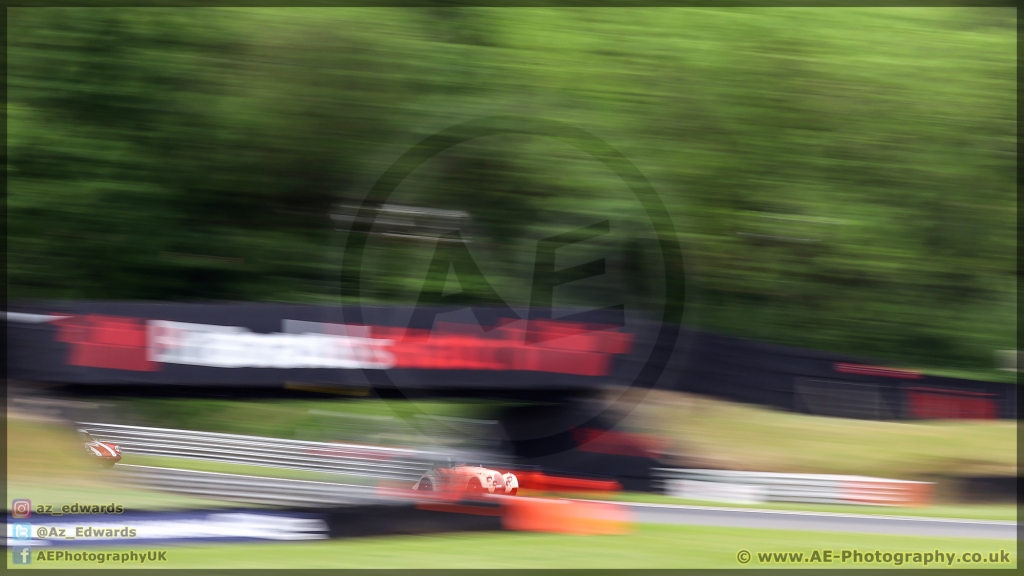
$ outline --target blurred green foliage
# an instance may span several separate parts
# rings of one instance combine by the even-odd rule
[[[431,417],[477,418],[492,416],[499,403],[491,401],[461,402],[425,401],[390,401],[378,399],[297,400],[279,399],[270,401],[223,399],[125,398],[116,401],[117,410],[138,417],[140,425],[316,441],[335,441],[388,443],[381,439],[389,436],[421,436],[431,430]]]
[[[670,210],[687,257],[688,320],[710,329],[795,345],[867,355],[907,364],[992,376],[993,350],[1016,348],[1016,21],[1013,9],[828,9],[12,9],[8,11],[8,279],[11,298],[196,299],[338,302],[339,234],[329,215],[340,202],[359,198],[389,163],[419,139],[460,121],[496,114],[524,114],[559,120],[590,131],[615,146],[648,177]],[[404,193],[421,205],[469,211],[495,257],[483,265],[491,285],[516,287],[532,249],[521,241],[546,212],[610,214],[634,210],[615,177],[550,144],[513,138],[468,145],[435,163]],[[410,249],[398,243],[384,250],[368,301],[414,301],[424,276],[403,263]],[[624,237],[628,261],[643,261],[645,249]]]

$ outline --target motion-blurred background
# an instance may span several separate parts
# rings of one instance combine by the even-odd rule
[[[120,492],[130,505],[150,509],[230,502],[223,491],[188,495],[151,471],[161,468],[391,486],[419,476],[418,468],[381,476],[287,464],[276,467],[203,453],[212,440],[144,436],[143,428],[270,437],[282,440],[408,449],[419,464],[456,454],[566,482],[531,486],[541,496],[613,480],[632,499],[775,502],[766,480],[722,480],[711,472],[860,475],[928,483],[933,514],[1007,518],[1016,499],[1016,13],[1011,9],[355,9],[117,9],[10,9],[7,13],[7,114],[8,490],[52,501],[109,497],[110,474],[73,461],[75,426],[126,446],[122,466],[135,465],[139,489]],[[590,372],[568,356],[479,375],[450,359],[392,376],[400,392],[384,394],[373,376],[228,368],[124,368],[117,357],[152,320],[239,327],[257,333],[310,334],[286,322],[424,328],[404,313],[353,319],[341,306],[386,310],[475,305],[500,327],[502,312],[534,307],[540,240],[599,222],[611,222],[597,247],[574,246],[551,263],[560,270],[605,257],[605,267],[555,292],[548,306],[585,310],[626,304],[620,328],[632,339],[609,368]],[[504,134],[463,142],[432,158],[407,177],[384,204],[361,205],[377,179],[417,142],[461,123],[501,115],[540,118],[583,130],[620,152],[653,187],[668,217],[654,216],[610,166],[558,139]],[[630,389],[656,337],[644,328],[665,310],[681,311],[660,373]],[[359,280],[341,273],[356,233],[364,236]],[[812,496],[801,483],[803,505],[849,505],[855,498]],[[443,307],[448,333],[474,319]],[[656,564],[673,565],[672,551],[646,550]],[[518,566],[515,551],[479,563]],[[680,248],[683,260],[665,259],[665,235]],[[595,316],[588,331],[608,328]],[[624,566],[641,561],[622,551]]]

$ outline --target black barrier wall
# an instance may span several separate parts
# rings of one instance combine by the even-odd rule
[[[692,340],[688,361],[683,363],[676,390],[708,395],[730,400],[825,416],[884,420],[965,418],[970,419],[1017,418],[1017,388],[1015,384],[968,380],[934,376],[882,366],[874,361],[832,353],[775,345],[700,331]]]
[[[530,320],[527,311],[491,308],[340,307],[260,304],[175,304],[116,302],[55,302],[11,307],[7,322],[9,376],[20,379],[95,385],[139,385],[280,386],[290,382],[357,387],[377,387],[407,389],[588,389],[596,385],[635,380],[655,348],[660,324],[607,311],[556,311],[554,320]],[[672,350],[657,354],[669,359]]]
[[[1016,418],[1016,385],[938,377],[876,365],[873,361],[825,352],[786,347],[705,332],[682,330],[673,348],[665,348],[659,323],[605,311],[557,311],[554,321],[529,322],[527,311],[491,308],[338,307],[264,304],[180,304],[117,302],[51,302],[14,305],[8,315],[8,376],[15,379],[89,385],[163,385],[277,387],[294,382],[349,387],[390,387],[423,393],[486,392],[491,395],[514,391],[586,392],[611,384],[666,388],[818,415],[867,419]],[[660,363],[659,371],[644,370],[650,363]]]

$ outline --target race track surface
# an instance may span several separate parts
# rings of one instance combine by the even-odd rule
[[[642,523],[732,527],[825,532],[844,532],[912,536],[926,536],[960,538],[1017,539],[1017,522],[1005,521],[913,517],[747,509],[636,503],[625,503],[633,513],[633,520]]]

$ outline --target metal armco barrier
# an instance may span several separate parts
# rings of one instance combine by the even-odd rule
[[[117,443],[125,454],[178,457],[229,463],[331,473],[353,476],[406,481],[413,483],[435,463],[443,461],[454,454],[397,448],[336,443],[302,441],[265,437],[84,422],[77,424],[99,440]]]
[[[378,495],[375,487],[346,484],[207,472],[170,468],[128,465],[117,465],[114,469],[118,479],[132,486],[218,500],[256,504],[310,508],[370,504],[387,504],[395,501]]]
[[[665,493],[679,497],[703,500],[734,501],[751,503],[762,502],[792,502],[834,504],[858,504],[900,506],[920,506],[932,503],[934,483],[857,476],[812,474],[794,474],[716,470],[680,469],[657,469],[655,472]]]

